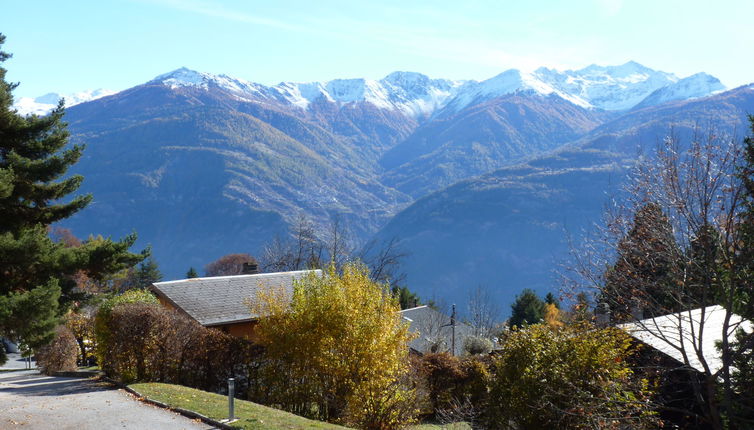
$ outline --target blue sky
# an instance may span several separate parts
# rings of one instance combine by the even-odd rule
[[[702,70],[718,77],[730,88],[754,81],[754,32],[751,28],[754,2],[733,0],[718,1],[628,0],[514,1],[510,0],[356,1],[111,0],[105,1],[14,0],[3,3],[0,30],[8,37],[4,49],[15,56],[5,64],[9,80],[21,82],[15,97],[37,96],[50,92],[69,93],[90,88],[125,89],[182,66],[211,73],[222,73],[269,85],[283,81],[307,81],[355,77],[380,78],[395,70],[419,71],[430,76],[457,79],[486,79],[510,68],[532,69],[538,67],[579,68],[592,64],[621,64],[631,60],[684,77]]]

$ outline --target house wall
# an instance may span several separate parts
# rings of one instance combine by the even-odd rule
[[[221,325],[214,326],[208,327],[220,330],[232,336],[243,338],[253,341],[257,340],[254,331],[257,323],[253,321],[244,322]]]
[[[177,310],[175,306],[167,300],[160,294],[159,295],[158,293],[157,298],[160,304],[165,307],[172,310]]]

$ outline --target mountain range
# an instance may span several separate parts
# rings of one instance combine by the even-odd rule
[[[686,131],[696,122],[713,122],[724,130],[743,129],[746,113],[754,111],[754,89],[749,86],[728,91],[715,77],[702,73],[683,78],[630,62],[620,66],[592,66],[570,72],[541,68],[529,73],[511,69],[485,81],[432,79],[416,72],[393,72],[381,80],[349,79],[267,86],[223,75],[208,74],[181,68],[132,88],[73,105],[65,113],[74,142],[88,145],[82,159],[72,171],[86,176],[81,191],[94,193],[94,204],[65,223],[80,235],[95,233],[118,236],[137,230],[142,245],[150,244],[167,278],[180,277],[190,266],[199,267],[231,251],[258,254],[262,245],[285,231],[303,213],[323,230],[335,214],[343,218],[355,243],[399,237],[410,256],[406,262],[409,287],[421,294],[464,304],[466,291],[484,283],[495,291],[500,305],[507,305],[522,288],[532,287],[542,291],[555,288],[549,268],[564,255],[564,230],[577,231],[596,221],[607,194],[617,189],[640,146],[656,142],[673,126]]]

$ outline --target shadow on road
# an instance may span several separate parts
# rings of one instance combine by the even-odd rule
[[[27,396],[62,396],[66,395],[100,391],[104,391],[112,389],[110,385],[106,383],[88,379],[61,377],[53,377],[38,374],[34,375],[24,375],[13,377],[7,377],[0,379],[0,394],[7,394]]]

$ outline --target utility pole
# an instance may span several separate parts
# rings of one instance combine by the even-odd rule
[[[455,356],[455,338],[456,316],[456,305],[454,304],[452,305],[451,324],[452,337],[451,342],[451,355]]]
[[[454,303],[452,306],[452,311],[450,321],[451,322],[440,327],[451,327],[451,347],[450,352],[453,357],[455,354],[455,338],[456,316],[456,306]]]

